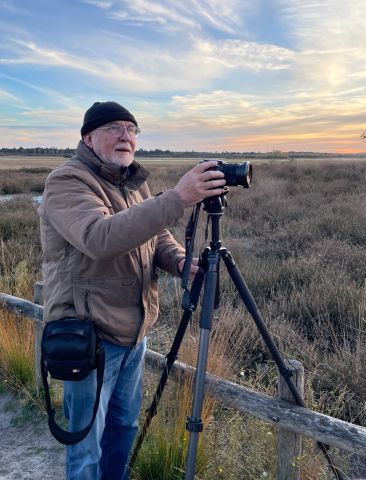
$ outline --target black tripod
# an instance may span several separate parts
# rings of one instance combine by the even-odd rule
[[[192,415],[188,417],[186,427],[190,435],[186,463],[185,480],[194,480],[195,468],[199,433],[204,429],[201,416],[204,397],[205,377],[208,357],[209,343],[214,309],[219,306],[219,265],[222,257],[229,275],[235,286],[238,293],[255,323],[281,374],[285,380],[298,406],[306,406],[292,379],[293,372],[287,367],[262,318],[255,302],[244,280],[229,251],[221,246],[220,235],[220,220],[226,205],[226,190],[221,196],[211,197],[204,201],[204,209],[208,214],[208,225],[211,221],[211,238],[210,247],[206,247],[199,260],[199,270],[195,277],[190,293],[187,288],[188,276],[193,254],[193,244],[199,215],[200,203],[196,208],[187,227],[186,240],[187,259],[183,273],[183,279],[182,283],[185,290],[183,298],[183,308],[184,312],[170,351],[166,358],[166,367],[161,378],[152,403],[148,410],[146,419],[131,459],[130,468],[133,465],[153,417],[156,413],[158,404],[170,372],[178,353],[180,345],[192,314],[196,309],[203,284],[204,288],[200,321],[200,335],[192,409]],[[318,441],[318,446],[323,452],[337,480],[344,480],[343,474],[334,464],[326,446]]]

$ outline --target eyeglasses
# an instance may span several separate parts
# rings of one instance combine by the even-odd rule
[[[98,128],[95,130],[101,130],[105,131],[109,134],[116,138],[119,138],[123,133],[125,129],[130,137],[131,138],[137,138],[139,135],[141,131],[137,126],[133,125],[126,126],[124,125],[120,125],[114,124],[116,125],[112,125],[105,127]]]

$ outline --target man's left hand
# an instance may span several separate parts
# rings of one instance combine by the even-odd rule
[[[199,259],[197,258],[193,258],[191,263],[189,277],[190,281],[193,281],[195,276],[199,269],[198,264]],[[177,267],[178,267],[179,272],[182,273],[186,259],[181,259],[178,263]]]

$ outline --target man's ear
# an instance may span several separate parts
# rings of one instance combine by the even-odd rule
[[[86,145],[90,148],[92,148],[92,138],[91,133],[88,133],[83,136],[83,139]]]

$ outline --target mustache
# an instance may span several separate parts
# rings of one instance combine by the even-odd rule
[[[114,150],[121,151],[129,151],[127,152],[132,153],[132,148],[127,144],[119,144],[121,145],[117,145],[114,149]]]

